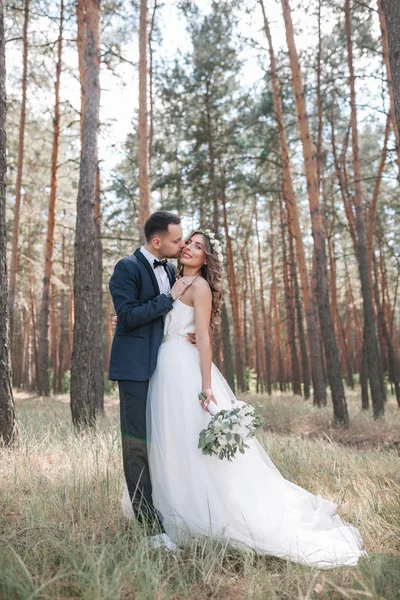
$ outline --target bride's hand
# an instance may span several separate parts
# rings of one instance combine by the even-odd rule
[[[213,393],[211,388],[208,388],[203,390],[203,394],[205,394],[207,399],[201,400],[200,399],[200,403],[204,410],[208,411],[209,413],[208,406],[210,402],[214,402],[215,405],[217,405],[217,401]]]

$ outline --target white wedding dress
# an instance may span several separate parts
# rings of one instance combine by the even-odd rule
[[[260,554],[272,555],[319,568],[331,568],[342,565],[355,565],[363,553],[361,536],[356,528],[346,523],[336,513],[336,505],[284,479],[259,443],[254,438],[244,455],[240,454],[231,462],[204,455],[198,447],[199,432],[206,427],[211,417],[200,405],[197,394],[203,389],[198,349],[187,341],[187,334],[194,331],[194,309],[176,300],[173,310],[165,317],[164,338],[159,350],[157,367],[150,381],[147,419],[150,469],[154,504],[163,517],[164,530],[176,544],[180,545],[197,536],[211,537],[239,548],[249,548]],[[212,388],[219,408],[229,409],[236,400],[227,383],[214,364],[212,370]],[[132,508],[126,491],[123,506],[125,514],[132,515]]]

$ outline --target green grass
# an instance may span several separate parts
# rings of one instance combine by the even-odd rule
[[[398,451],[395,443],[400,424],[398,412],[393,402],[387,408],[387,417],[378,424],[358,411],[358,397],[350,397],[350,410],[353,427],[346,434],[332,427],[330,409],[320,411],[292,396],[275,394],[273,398],[251,396],[250,401],[261,402],[267,427],[259,438],[284,476],[306,488],[336,501],[344,518],[359,527],[371,558],[360,561],[359,567],[320,572],[279,560],[231,550],[210,540],[195,543],[174,555],[148,549],[142,530],[122,516],[120,502],[123,485],[117,402],[109,398],[105,418],[100,421],[95,434],[77,436],[71,427],[69,408],[66,397],[44,401],[19,395],[17,405],[20,436],[16,448],[0,451],[0,598],[5,600],[69,598],[96,599],[260,599],[400,599],[400,476]]]

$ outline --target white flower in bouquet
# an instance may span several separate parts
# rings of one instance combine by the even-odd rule
[[[263,419],[260,415],[256,414],[254,407],[239,401],[231,410],[219,410],[214,403],[210,403],[209,410],[213,409],[212,416],[207,428],[200,431],[198,448],[202,450],[203,454],[211,456],[215,455],[222,459],[232,460],[235,456],[237,452],[244,453],[245,449],[249,447],[245,442],[254,436],[257,430],[261,428],[263,424]],[[198,396],[203,402],[206,398],[206,395],[202,393]]]

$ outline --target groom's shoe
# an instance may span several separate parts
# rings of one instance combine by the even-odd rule
[[[169,552],[175,552],[179,549],[177,545],[172,541],[166,533],[162,533],[162,534],[151,536],[147,538],[149,545],[151,549],[156,549],[160,548],[164,549]]]

